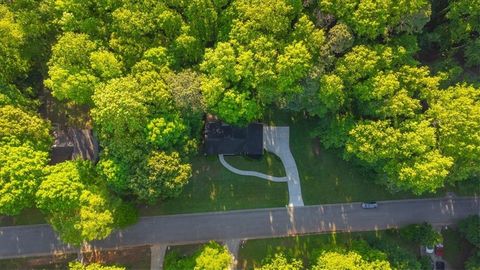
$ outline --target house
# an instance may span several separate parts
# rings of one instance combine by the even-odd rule
[[[86,160],[90,160],[94,162],[98,161],[98,154],[99,150],[98,143],[91,129],[78,129],[69,127],[61,129],[58,125],[54,125],[54,143],[51,152],[51,164],[56,164],[68,160],[80,158]]]
[[[229,125],[215,119],[207,119],[204,132],[204,153],[207,155],[217,155],[221,154],[228,155],[246,155],[254,157],[258,157],[263,155],[263,123],[252,123],[245,127],[238,127]]]

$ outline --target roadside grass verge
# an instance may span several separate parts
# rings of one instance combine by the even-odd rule
[[[419,249],[414,245],[401,239],[396,232],[378,231],[372,231],[368,232],[342,233],[307,235],[303,236],[250,240],[245,242],[239,251],[239,267],[242,269],[250,269],[261,266],[264,259],[272,256],[276,253],[284,253],[287,257],[301,259],[304,263],[304,267],[308,269],[316,260],[322,250],[341,249],[348,249],[352,246],[352,242],[356,240],[375,241],[388,241],[393,243],[406,250],[410,255],[415,257],[419,256]]]
[[[445,254],[444,258],[450,265],[454,269],[464,269],[464,264],[467,259],[474,253],[475,247],[468,242],[461,234],[457,229],[449,227],[450,228],[442,230],[442,234],[444,242],[444,250]]]

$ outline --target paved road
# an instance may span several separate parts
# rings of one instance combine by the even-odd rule
[[[279,208],[221,212],[164,216],[141,218],[137,224],[124,230],[118,231],[105,240],[92,243],[99,248],[109,248],[156,244],[183,244],[215,240],[264,238],[290,235],[339,231],[353,231],[376,230],[401,226],[426,221],[436,225],[450,224],[471,214],[480,214],[480,198],[460,198],[448,199],[437,199],[390,201],[379,202],[379,209],[362,210],[359,203],[310,206],[291,208]],[[40,255],[56,252],[75,251],[72,248],[61,243],[48,225],[0,227],[0,258]]]

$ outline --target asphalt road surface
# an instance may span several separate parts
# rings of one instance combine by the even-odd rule
[[[111,248],[158,244],[174,245],[203,242],[210,240],[245,239],[266,238],[313,233],[378,230],[403,226],[408,224],[426,222],[436,225],[448,225],[473,214],[480,214],[480,197],[468,198],[449,198],[389,201],[378,202],[378,209],[362,209],[359,203],[336,204],[286,208],[276,208],[163,216],[141,218],[137,224],[126,229],[115,232],[108,239],[92,242],[96,248]],[[0,258],[7,258],[37,256],[65,252],[76,252],[74,248],[62,243],[48,225],[27,226],[0,227]]]

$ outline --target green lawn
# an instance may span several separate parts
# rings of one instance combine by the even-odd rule
[[[225,156],[225,159],[228,163],[236,168],[243,170],[255,171],[263,173],[274,176],[281,177],[286,175],[284,167],[279,157],[272,153],[265,152],[263,157],[259,159],[256,159],[243,156]]]
[[[43,214],[38,209],[34,208],[30,208],[23,210],[20,215],[14,216],[0,216],[0,226],[11,226],[22,225],[37,224],[46,223],[46,221]]]
[[[442,233],[444,241],[445,259],[450,265],[454,269],[464,269],[464,264],[467,259],[473,254],[475,247],[468,242],[461,234],[457,229],[448,228],[450,229],[442,230]]]
[[[323,149],[317,141],[310,138],[309,132],[315,124],[312,120],[307,120],[300,114],[292,114],[276,111],[268,111],[265,116],[267,125],[290,125],[290,140],[291,148],[298,167],[302,185],[302,191],[305,204],[315,204],[373,200],[379,200],[409,198],[416,197],[412,194],[406,193],[391,194],[382,186],[374,183],[374,175],[366,172],[363,168],[342,160],[337,152]],[[192,164],[194,175],[179,197],[162,202],[152,206],[140,206],[140,215],[153,215],[254,208],[271,207],[281,207],[288,203],[288,189],[286,184],[269,182],[259,178],[236,175],[225,169],[219,162],[217,157],[207,157],[199,156],[193,159]],[[279,158],[272,154],[267,154],[264,158],[258,160],[241,157],[225,157],[228,162],[239,169],[259,171],[281,177],[285,174],[284,169]]]
[[[375,183],[377,176],[372,172],[352,162],[348,162],[342,159],[340,150],[328,150],[323,147],[318,140],[311,138],[310,133],[318,124],[316,120],[308,119],[301,113],[289,113],[273,110],[267,112],[265,116],[266,122],[271,125],[286,125],[290,126],[290,147],[297,164],[301,180],[302,189],[302,193],[305,204],[313,204],[334,203],[358,201],[382,200],[412,198],[419,197],[407,192],[395,193],[388,192],[384,186]],[[430,197],[435,196],[434,194],[425,194],[421,197]],[[439,193],[438,196],[443,196],[445,193]]]
[[[100,262],[105,265],[117,265],[125,267],[128,270],[150,269],[150,246],[141,246],[143,247],[126,248],[117,250],[105,251],[97,251],[94,255],[90,253],[84,253],[84,259],[86,263],[93,261]],[[68,269],[68,263],[77,260],[77,254],[64,254],[62,255],[57,255],[37,257],[21,258],[0,260],[0,269],[10,270],[39,269],[49,270],[60,269]]]
[[[263,260],[268,257],[280,252],[284,253],[289,257],[302,259],[306,268],[310,263],[315,261],[321,250],[329,249],[342,248],[348,249],[351,245],[353,240],[358,240],[362,239],[367,241],[375,239],[384,239],[394,242],[405,249],[414,256],[418,256],[418,248],[404,241],[395,234],[388,233],[384,231],[349,233],[323,234],[290,237],[266,239],[250,240],[246,241],[239,251],[239,265],[241,269],[252,269],[253,267],[261,265]]]
[[[285,206],[288,202],[288,189],[286,183],[276,183],[254,177],[249,177],[237,175],[232,173],[223,167],[218,160],[218,157],[207,157],[199,156],[194,158],[192,162],[193,176],[182,192],[179,197],[167,200],[151,206],[144,206],[140,207],[140,215],[154,215],[228,210],[239,209],[275,207],[280,207]],[[244,159],[237,158],[234,164],[240,168],[248,168],[250,163],[258,168],[261,163],[264,163],[266,167],[266,172],[273,171],[278,171],[278,169],[269,168],[268,161],[265,159],[261,161]],[[271,166],[276,163],[272,161]]]
[[[75,254],[66,254],[64,255],[49,256],[39,257],[21,258],[13,259],[8,259],[0,260],[0,269],[10,270],[39,269],[47,270],[60,269],[68,269],[68,263],[75,260],[78,256]]]

